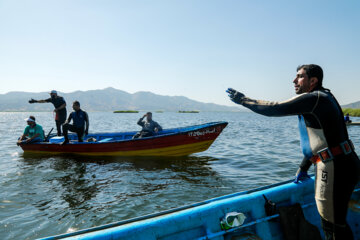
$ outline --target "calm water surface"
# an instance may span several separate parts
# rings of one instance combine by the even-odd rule
[[[0,239],[33,239],[72,231],[136,217],[185,205],[223,195],[246,190],[278,182],[292,178],[302,158],[299,145],[299,138],[297,128],[297,117],[270,118],[250,113],[211,113],[183,114],[166,112],[153,114],[154,120],[158,121],[164,128],[178,127],[214,121],[228,121],[229,125],[207,151],[182,158],[132,158],[49,156],[26,156],[15,143],[26,125],[25,119],[31,113],[0,113],[0,136],[3,141],[0,147]],[[90,132],[138,130],[137,119],[145,113],[131,114],[115,114],[107,112],[90,112]],[[32,113],[47,132],[54,126],[53,113]],[[348,127],[350,136],[358,148],[360,144],[360,127]]]

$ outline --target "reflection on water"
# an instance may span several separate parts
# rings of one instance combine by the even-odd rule
[[[221,177],[211,168],[211,163],[220,159],[207,156],[192,156],[171,158],[147,157],[96,157],[66,156],[47,157],[31,154],[20,154],[20,175],[25,179],[27,174],[33,175],[35,173],[43,177],[34,179],[32,185],[36,184],[36,188],[32,188],[32,199],[27,199],[31,204],[32,211],[35,216],[53,224],[57,221],[63,224],[56,224],[56,232],[66,232],[70,229],[79,229],[135,217],[180,206],[199,201],[197,195],[200,188],[209,193],[209,188],[221,188],[222,182]],[[35,234],[30,237],[36,237],[54,234],[54,229],[41,229]]]
[[[296,117],[278,118],[269,118],[249,113],[212,113],[186,114],[168,113],[156,114],[156,120],[166,127],[176,127],[220,120],[228,121],[229,125],[207,151],[186,157],[169,158],[149,157],[113,157],[51,156],[24,154],[16,145],[16,140],[21,134],[25,126],[23,120],[29,113],[0,113],[0,136],[5,136],[3,143],[0,147],[0,182],[1,186],[0,197],[0,239],[32,239],[100,225],[153,213],[205,200],[210,198],[254,188],[289,179],[293,176],[301,160]],[[91,132],[137,130],[136,122],[139,116],[107,113],[90,113]],[[36,113],[35,115],[46,131],[53,127],[52,115],[48,113]],[[360,128],[351,127],[349,133],[356,147],[360,145]]]

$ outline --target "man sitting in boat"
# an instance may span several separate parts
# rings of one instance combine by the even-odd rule
[[[65,144],[69,143],[68,132],[69,131],[74,132],[76,133],[78,138],[78,142],[83,142],[83,138],[84,132],[86,136],[88,133],[89,125],[89,121],[88,114],[84,111],[80,109],[80,105],[79,101],[74,101],[73,104],[73,108],[74,112],[70,113],[68,118],[63,125],[63,134],[65,139],[63,143],[61,144]],[[73,124],[70,124],[71,120],[73,120]]]
[[[139,119],[137,123],[138,125],[142,126],[142,130],[134,135],[133,138],[140,138],[147,137],[155,135],[158,131],[162,131],[162,127],[156,122],[152,120],[152,114],[151,112],[147,112],[144,116]],[[146,120],[143,119],[146,117]]]
[[[351,123],[352,121],[351,122],[349,114],[348,112],[344,118],[345,123]]]
[[[42,126],[41,126],[35,122],[35,117],[33,116],[28,117],[30,118],[25,119],[27,122],[28,126],[26,126],[26,127],[23,134],[19,139],[17,143],[17,145],[20,145],[20,143],[40,142],[44,141],[44,132]]]

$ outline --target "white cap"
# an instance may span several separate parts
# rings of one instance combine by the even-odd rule
[[[29,118],[24,119],[25,121],[30,122],[35,122],[35,120],[29,117]]]
[[[53,90],[49,93],[52,94],[57,94],[57,91],[55,90]]]

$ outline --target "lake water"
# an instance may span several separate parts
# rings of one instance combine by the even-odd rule
[[[297,126],[297,117],[270,118],[251,113],[218,113],[202,112],[195,114],[165,112],[153,114],[153,118],[165,128],[170,128],[216,121],[228,121],[229,125],[207,151],[180,158],[160,158],[64,157],[58,156],[34,157],[24,156],[21,148],[16,146],[16,141],[26,125],[25,119],[31,113],[0,113],[0,135],[3,142],[0,146],[0,239],[34,239],[114,222],[182,206],[227,194],[247,190],[293,178],[302,157],[299,145],[299,136]],[[140,130],[135,122],[145,113],[131,114],[116,114],[108,112],[89,112],[91,132]],[[54,125],[52,112],[32,113],[47,133]],[[353,126],[348,128],[350,136],[357,148],[360,144],[360,127]]]

